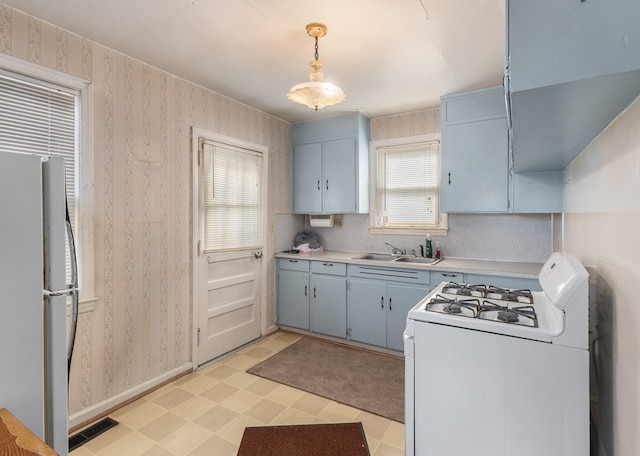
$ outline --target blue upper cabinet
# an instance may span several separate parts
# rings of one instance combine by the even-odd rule
[[[509,208],[509,179],[508,134],[503,87],[496,87],[465,93],[446,96],[442,97],[441,114],[442,165],[441,169],[442,207],[445,212],[507,212]]]
[[[441,114],[442,160],[441,194],[443,211],[450,212],[486,213],[490,212],[543,213],[562,212],[562,175],[560,171],[512,173],[513,163],[510,159],[507,115],[504,88],[500,86],[465,93],[442,96]]]
[[[509,96],[514,173],[537,173],[564,169],[608,124],[640,94],[640,2],[636,0],[583,1],[575,0],[507,0],[507,64],[506,83]]]
[[[299,123],[292,126],[292,209],[293,213],[320,214],[368,213],[368,198],[368,167],[369,119],[360,113],[350,113],[327,119]]]

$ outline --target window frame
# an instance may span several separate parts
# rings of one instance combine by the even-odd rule
[[[79,313],[92,311],[96,302],[94,276],[94,240],[93,199],[93,156],[91,120],[92,106],[91,84],[86,80],[0,53],[0,72],[16,77],[23,77],[25,81],[34,82],[40,82],[44,85],[65,87],[79,93],[79,104],[77,116],[79,130],[77,134],[78,141],[75,173],[76,177],[75,187],[76,191],[76,225],[74,234],[78,264],[79,298]]]
[[[424,235],[428,234],[432,235],[445,236],[448,234],[448,215],[440,210],[442,205],[439,205],[439,223],[431,226],[417,227],[382,227],[376,226],[377,202],[378,173],[377,164],[377,156],[379,148],[432,142],[436,141],[440,142],[440,133],[370,141],[369,146],[369,162],[370,166],[369,173],[370,178],[369,201],[369,233],[374,234],[413,235]],[[440,154],[437,176],[440,177],[442,159]],[[439,184],[441,195],[441,180],[439,179],[438,186]]]

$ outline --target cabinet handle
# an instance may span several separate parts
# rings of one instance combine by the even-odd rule
[[[316,297],[316,287],[314,287],[313,290],[313,296],[315,300]]]
[[[332,267],[335,265],[332,263],[323,263],[323,265],[328,267]]]
[[[451,172],[449,172],[448,175],[448,185],[451,185]]]
[[[320,191],[320,180],[318,180],[317,183],[317,190]]]
[[[457,274],[452,274],[442,273],[441,275],[445,277],[453,277],[453,278],[457,277]]]
[[[329,189],[328,180],[327,178],[326,183],[326,189],[328,190]]]
[[[305,285],[305,289],[304,293],[305,297],[308,296],[308,287],[309,286]]]
[[[384,309],[384,296],[381,296],[381,309]]]
[[[296,263],[299,261],[297,260],[291,259],[287,260],[291,263]]]
[[[392,309],[392,298],[389,298],[389,311],[393,310]]]

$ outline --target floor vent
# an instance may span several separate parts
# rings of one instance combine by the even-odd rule
[[[119,423],[108,417],[91,426],[74,435],[69,438],[69,452],[70,452],[86,443]]]

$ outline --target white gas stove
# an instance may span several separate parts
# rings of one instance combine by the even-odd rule
[[[538,277],[543,291],[505,289],[486,284],[441,283],[409,312],[405,332],[406,422],[406,454],[419,456],[432,454],[461,455],[575,456],[589,454],[588,365],[588,274],[580,262],[565,254],[554,252],[544,265]]]

